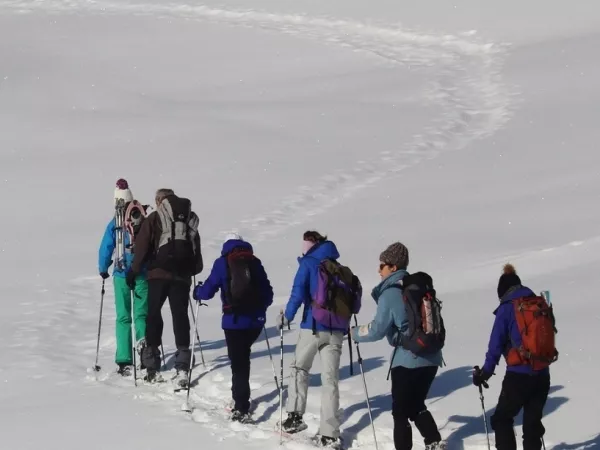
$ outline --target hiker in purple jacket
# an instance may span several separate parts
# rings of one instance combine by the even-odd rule
[[[335,244],[316,231],[306,231],[303,236],[303,256],[298,258],[299,266],[285,312],[281,312],[277,319],[278,326],[288,326],[302,306],[302,317],[299,335],[291,370],[287,406],[288,417],[281,426],[287,433],[296,433],[308,428],[302,417],[305,412],[310,370],[315,357],[319,352],[322,368],[322,378],[320,426],[316,437],[321,445],[336,448],[340,443],[340,422],[338,417],[339,401],[339,369],[343,341],[348,327],[342,328],[328,327],[314,321],[312,313],[312,300],[318,284],[318,268],[323,259],[337,260],[340,256]]]

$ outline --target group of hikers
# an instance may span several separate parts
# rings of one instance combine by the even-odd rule
[[[191,366],[189,309],[191,295],[195,301],[210,300],[220,291],[222,307],[222,322],[232,374],[233,420],[249,424],[252,420],[250,406],[250,368],[251,348],[265,327],[267,311],[273,302],[273,289],[264,267],[250,243],[234,232],[228,235],[208,277],[204,282],[193,283],[193,279],[203,271],[197,215],[192,211],[190,200],[177,196],[170,188],[156,191],[154,211],[134,200],[126,180],[120,179],[115,190],[116,214],[107,227],[100,247],[99,270],[104,284],[111,264],[115,264],[113,275],[115,292],[117,348],[115,358],[119,374],[130,377],[137,351],[148,382],[159,382],[163,324],[161,308],[169,298],[176,344],[174,380],[184,386]],[[302,253],[286,307],[277,313],[276,323],[281,332],[292,324],[301,310],[300,327],[288,382],[287,418],[279,424],[286,433],[297,433],[308,428],[303,418],[306,408],[310,371],[316,355],[320,355],[322,375],[320,425],[314,441],[318,446],[341,448],[338,383],[343,342],[346,336],[357,344],[387,339],[393,350],[390,366],[394,446],[398,450],[411,450],[413,443],[411,421],[422,436],[427,450],[445,449],[446,445],[425,402],[438,370],[444,364],[442,351],[447,336],[432,278],[425,272],[408,273],[409,251],[401,242],[394,242],[379,255],[380,283],[372,289],[371,296],[377,305],[374,318],[366,325],[358,325],[356,317],[361,308],[362,286],[357,276],[339,261],[340,255],[335,244],[317,231],[310,230],[302,235]],[[558,358],[554,343],[555,326],[551,303],[523,285],[513,266],[507,263],[498,282],[497,293],[499,301],[484,365],[473,370],[472,381],[478,388],[486,387],[502,356],[506,359],[507,369],[497,407],[491,419],[497,450],[517,450],[513,428],[515,416],[523,409],[523,450],[541,450],[545,430],[542,424],[543,409],[550,389],[549,365]]]

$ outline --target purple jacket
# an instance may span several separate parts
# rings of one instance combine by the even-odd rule
[[[490,338],[483,371],[490,374],[494,372],[495,368],[498,364],[501,357],[506,355],[511,348],[516,348],[520,346],[522,341],[515,315],[513,301],[517,298],[536,295],[531,289],[523,286],[518,286],[510,289],[500,301],[500,305],[494,312],[495,316],[495,320]],[[533,371],[529,364],[515,366],[507,366],[507,371],[526,374],[548,374],[550,369],[544,369],[540,371]]]

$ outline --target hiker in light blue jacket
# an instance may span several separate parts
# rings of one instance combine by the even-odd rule
[[[445,448],[433,416],[427,409],[425,403],[431,385],[442,362],[441,350],[421,357],[399,346],[395,349],[391,363],[392,391],[392,411],[394,422],[394,442],[396,450],[410,450],[412,446],[412,430],[409,420],[413,422],[424,439],[427,450],[436,450]],[[357,342],[373,342],[387,337],[389,344],[396,347],[398,330],[406,336],[408,329],[408,319],[402,297],[401,280],[408,274],[407,269],[409,258],[408,248],[397,241],[381,253],[379,271],[382,281],[372,291],[372,296],[377,304],[375,318],[367,325],[351,328],[352,338]]]

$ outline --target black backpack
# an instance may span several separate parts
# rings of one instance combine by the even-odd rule
[[[226,254],[227,270],[227,285],[225,289],[225,304],[223,308],[223,312],[237,314],[250,314],[259,311],[264,308],[264,300],[262,297],[260,278],[262,274],[259,271],[260,260],[248,249],[237,248]]]
[[[408,335],[399,334],[400,338],[400,346],[418,356],[436,353],[444,347],[446,335],[443,319],[441,313],[442,305],[436,295],[431,276],[424,272],[418,272],[404,277],[402,283],[403,300],[409,325]]]

